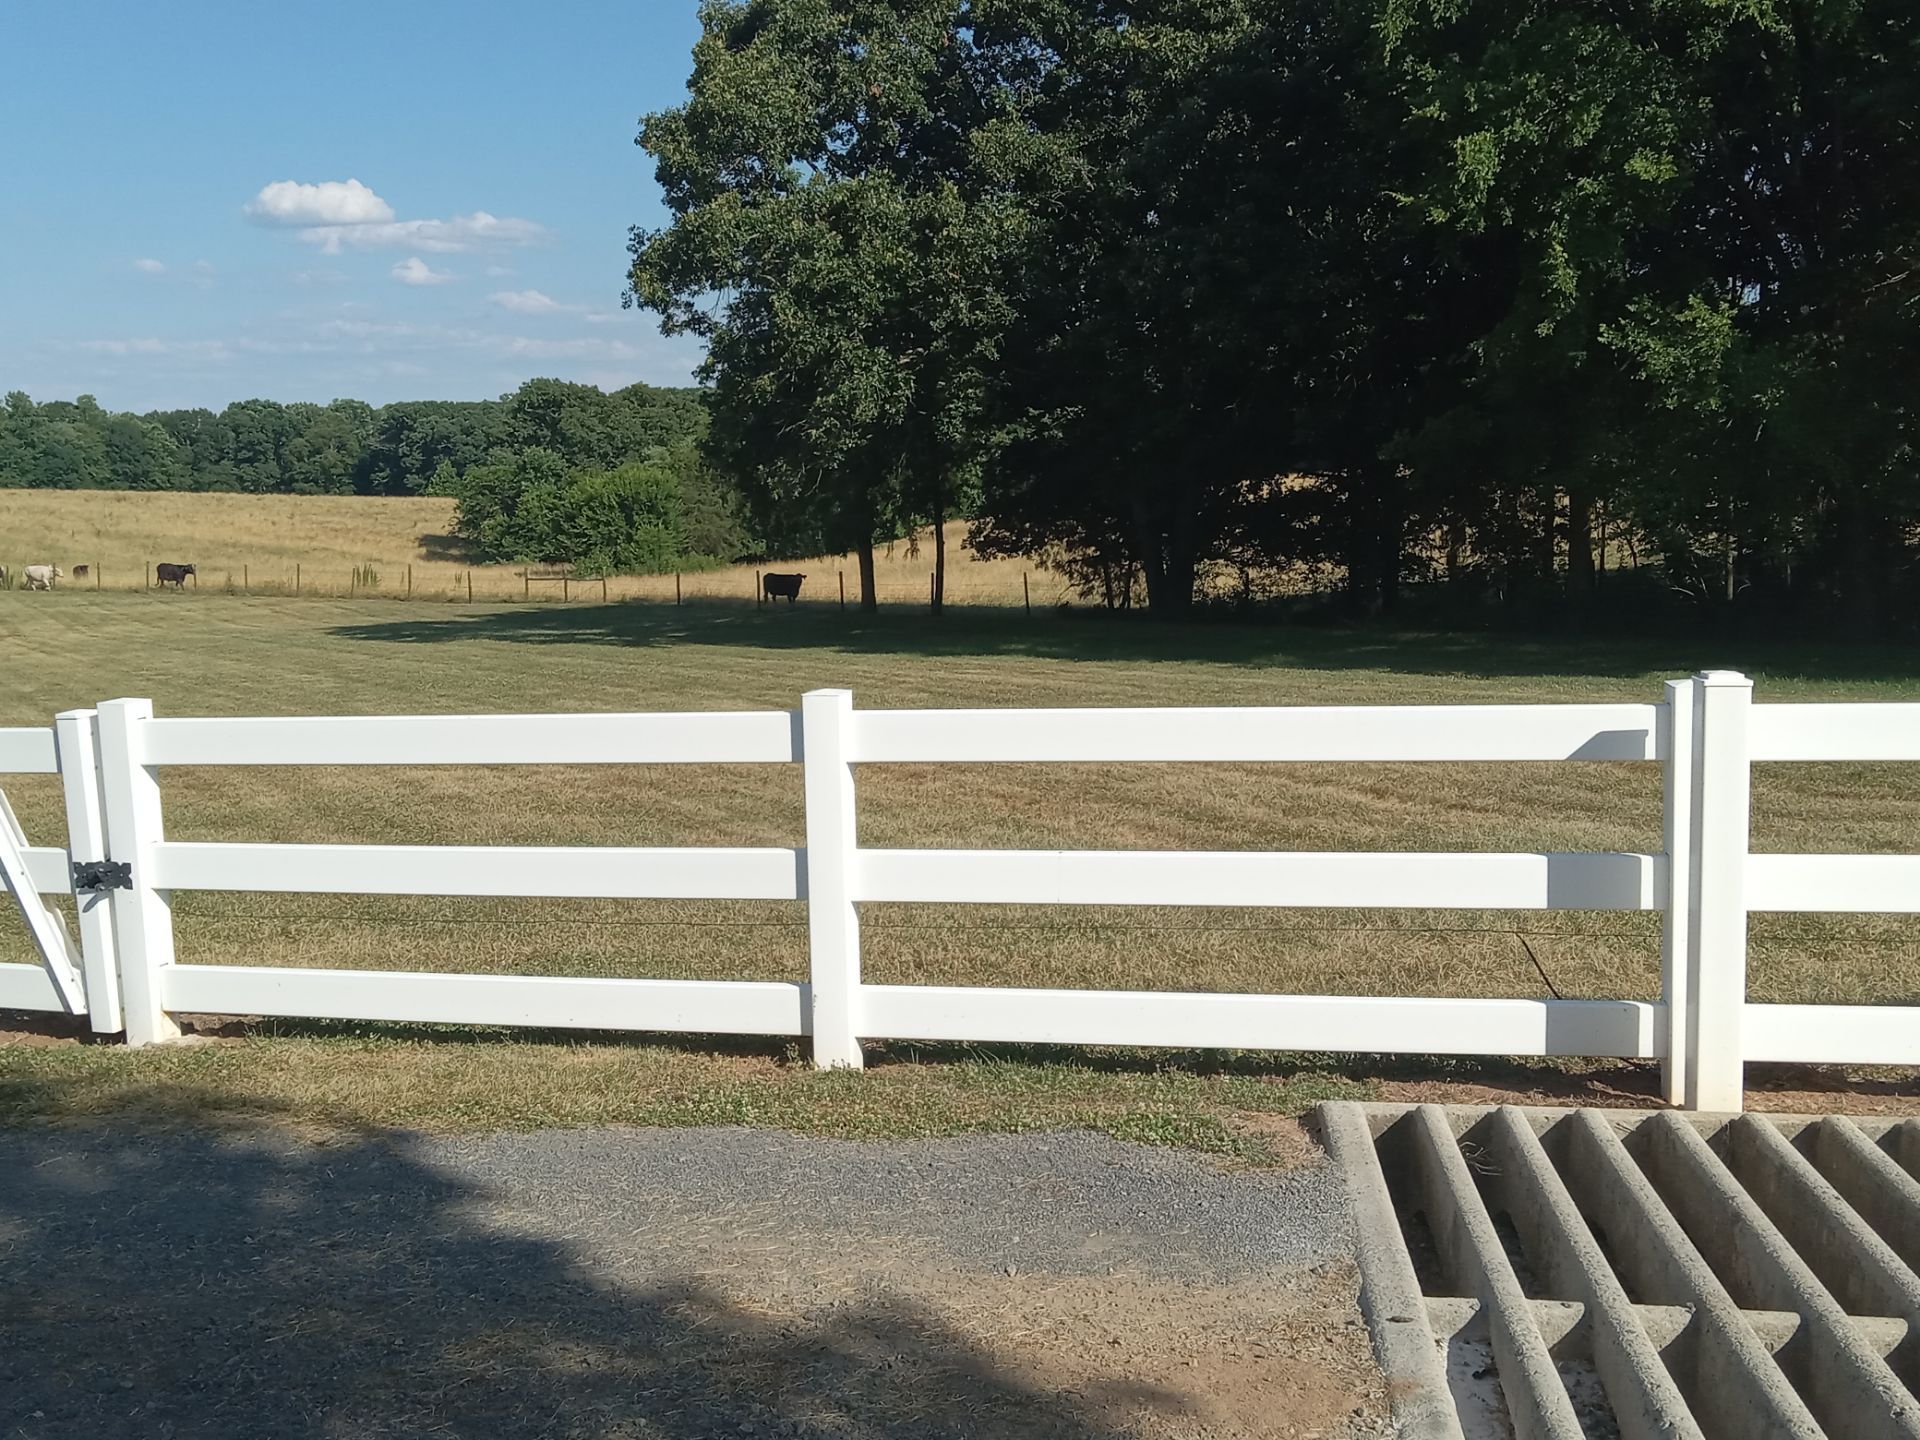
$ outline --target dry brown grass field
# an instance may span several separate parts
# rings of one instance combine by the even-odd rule
[[[26,563],[55,563],[68,571],[68,589],[140,590],[150,583],[152,564],[194,563],[197,588],[257,594],[453,600],[591,601],[637,599],[672,601],[677,591],[685,600],[754,600],[755,566],[733,566],[675,575],[625,576],[560,584],[558,567],[477,564],[452,529],[454,501],[437,497],[398,498],[0,489],[0,564],[17,576]],[[950,526],[947,601],[957,605],[1055,605],[1067,595],[1061,578],[1018,560],[983,560],[962,549],[964,526]],[[881,548],[876,565],[876,596],[888,605],[926,604],[934,559],[931,532],[922,532],[918,546],[906,538]],[[849,606],[860,599],[857,560],[845,555],[781,561],[767,568],[806,573],[800,605],[839,605],[843,578]],[[78,580],[69,573],[83,563],[91,574]]]
[[[0,593],[0,724],[45,724],[56,710],[137,694],[168,715],[792,708],[807,688],[850,685],[861,706],[947,706],[1515,702],[1656,699],[1662,679],[1713,664],[1750,669],[1764,700],[1914,698],[1920,685],[1910,654],[1772,644],[1541,642],[1277,627],[1189,626],[976,609],[936,622],[903,609],[871,618],[813,607],[694,604],[434,605],[224,594]],[[946,1066],[883,1065],[871,1081],[815,1081],[771,1051],[628,1044],[451,1044],[352,1026],[295,1028],[208,1055],[0,1049],[0,1115],[126,1104],[166,1075],[169,1095],[216,1096],[238,1074],[255,1101],[364,1119],[507,1125],[558,1119],[743,1119],[854,1131],[1081,1122],[1234,1150],[1246,1112],[1292,1108],[1356,1072],[1348,1062],[1259,1056],[1229,1065],[1046,1057],[1037,1065],[982,1053]],[[1280,849],[1656,849],[1660,840],[1659,776],[1651,765],[875,766],[860,775],[861,839],[880,846]],[[865,973],[884,982],[1328,993],[1534,996],[1548,993],[1527,946],[1563,995],[1651,997],[1658,990],[1657,924],[1644,915],[865,906]],[[392,843],[786,845],[802,842],[801,784],[795,768],[181,769],[165,775],[168,833],[178,839]],[[805,970],[805,926],[797,906],[765,903],[575,902],[181,894],[176,911],[181,962],[674,977],[798,978]],[[1920,1001],[1920,924],[1908,917],[1759,915],[1752,924],[1752,992],[1758,1000]],[[1755,848],[1802,851],[1912,851],[1920,834],[1920,777],[1911,766],[1853,764],[1760,767],[1755,780]],[[36,842],[61,839],[60,799],[51,778],[15,777],[6,787]],[[0,914],[0,955],[24,956],[17,920]]]

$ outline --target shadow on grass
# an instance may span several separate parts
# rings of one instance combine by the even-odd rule
[[[444,534],[421,534],[416,537],[416,544],[426,560],[476,565],[483,563],[475,546],[469,541],[459,536]]]
[[[1709,635],[1615,638],[1563,633],[1531,637],[1478,633],[1432,633],[1374,627],[1212,621],[1162,625],[1143,615],[1084,612],[1028,616],[1017,610],[955,609],[939,620],[908,609],[866,615],[826,605],[759,607],[705,603],[673,606],[640,602],[566,607],[522,605],[441,618],[386,621],[337,627],[329,633],[341,638],[396,644],[431,644],[474,640],[535,645],[714,646],[953,657],[1009,656],[1060,660],[1202,662],[1271,667],[1487,678],[1681,676],[1702,668],[1732,667],[1783,679],[1886,681],[1920,677],[1920,658],[1908,647],[1716,639]]]
[[[36,1440],[103,1435],[302,1437],[376,1436],[921,1437],[990,1435],[1105,1440],[1121,1433],[1088,1416],[1162,1397],[1127,1381],[1086,1397],[1046,1394],[997,1369],[975,1342],[909,1302],[839,1297],[797,1320],[731,1300],[684,1271],[645,1194],[607,1196],[607,1207],[637,1229],[622,1246],[671,1258],[647,1260],[642,1278],[589,1261],[594,1251],[534,1237],[469,1184],[424,1161],[416,1138],[382,1133],[322,1146],[288,1138],[265,1120],[234,1120],[147,1136],[123,1127],[0,1131],[0,1235],[4,1235],[7,1303],[0,1305],[0,1383],[11,1433]]]

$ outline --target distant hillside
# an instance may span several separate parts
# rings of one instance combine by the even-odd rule
[[[473,466],[536,447],[554,452],[570,467],[607,469],[689,444],[704,434],[708,417],[698,390],[633,385],[609,394],[592,386],[536,378],[499,400],[399,402],[380,407],[344,398],[325,405],[252,399],[234,402],[217,413],[204,408],[129,414],[105,410],[91,397],[39,403],[15,391],[0,406],[0,488],[234,492],[256,494],[407,496],[435,491]]]

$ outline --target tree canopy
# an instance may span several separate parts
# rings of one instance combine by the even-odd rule
[[[1626,553],[1646,595],[1771,615],[1840,616],[1861,630],[1920,621],[1920,511],[1912,428],[1920,313],[1920,11],[1903,0],[852,0],[707,0],[686,103],[642,122],[671,220],[632,235],[631,299],[708,342],[709,459],[742,489],[761,531],[863,546],[908,524],[968,513],[977,549],[1041,556],[1109,600],[1179,614],[1230,577],[1328,576],[1355,608],[1391,608],[1414,585],[1454,603],[1587,606]]]

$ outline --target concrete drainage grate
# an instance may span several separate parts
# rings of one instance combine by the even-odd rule
[[[1557,1440],[1802,1437],[1920,1439],[1920,1121],[1343,1104],[1320,1107],[1321,1130],[1354,1195],[1364,1308],[1407,1440]]]

